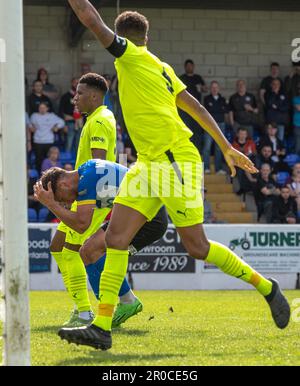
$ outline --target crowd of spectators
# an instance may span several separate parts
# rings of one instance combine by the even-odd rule
[[[248,193],[253,194],[257,208],[258,220],[262,218],[269,223],[292,223],[299,221],[300,209],[300,63],[293,63],[290,74],[282,79],[279,64],[274,62],[270,66],[270,74],[263,78],[256,96],[248,91],[246,81],[242,79],[237,80],[236,89],[227,100],[222,94],[221,85],[215,80],[208,86],[202,76],[196,73],[194,61],[188,58],[184,65],[184,73],[179,77],[187,86],[188,91],[205,106],[218,124],[223,133],[230,141],[234,147],[248,156],[260,171],[257,175],[251,175],[239,169],[237,175],[238,187],[237,194],[244,196]],[[45,67],[37,71],[37,76],[27,97],[26,129],[27,135],[29,208],[37,212],[38,220],[40,207],[34,200],[32,194],[32,187],[41,172],[53,166],[59,166],[71,171],[74,167],[76,154],[84,119],[73,103],[79,78],[73,77],[70,82],[70,89],[61,95],[58,87],[49,82],[49,75]],[[202,155],[206,174],[211,173],[211,155],[214,155],[214,169],[217,174],[227,174],[227,168],[220,150],[211,137],[200,127],[198,123],[183,111],[179,111],[180,116],[193,133],[192,140]],[[104,75],[110,88],[104,100],[105,105],[114,112],[117,122],[117,154],[126,154],[129,165],[135,162],[137,155],[126,129],[118,96],[118,84],[116,76]],[[92,71],[90,65],[82,66],[82,74]]]

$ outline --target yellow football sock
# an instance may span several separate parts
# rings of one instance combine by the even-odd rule
[[[100,282],[99,303],[98,314],[93,322],[97,326],[107,331],[111,330],[112,316],[113,316],[114,308],[117,304],[119,291],[127,271],[128,259],[128,250],[119,250],[107,248],[106,253],[106,260],[103,272],[102,271]]]
[[[272,288],[272,283],[254,270],[246,263],[227,247],[219,243],[214,241],[210,241],[210,248],[209,253],[206,259],[207,262],[214,264],[225,273],[240,279],[248,283],[253,285],[263,296],[270,295]]]
[[[79,253],[68,249],[63,247],[63,256],[66,262],[68,274],[69,282],[69,291],[73,301],[76,305],[79,312],[89,311],[91,310],[91,306],[88,293],[86,272],[85,268]]]
[[[67,291],[69,291],[69,280],[67,266],[65,259],[64,260],[62,251],[60,252],[51,252],[51,253],[55,260],[58,266],[62,276],[63,282]]]

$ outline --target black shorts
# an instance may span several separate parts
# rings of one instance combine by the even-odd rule
[[[154,218],[150,222],[146,222],[142,228],[138,232],[135,236],[130,244],[129,249],[129,255],[133,255],[142,249],[146,246],[150,245],[161,238],[165,233],[167,229],[168,225],[168,218],[167,213],[165,207],[162,207]],[[105,222],[101,227],[105,232],[108,227],[109,222]]]

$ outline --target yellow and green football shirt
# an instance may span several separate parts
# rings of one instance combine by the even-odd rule
[[[116,122],[113,114],[106,106],[102,105],[95,110],[92,114],[87,117],[87,120],[82,130],[81,136],[78,149],[75,167],[76,170],[84,163],[93,158],[92,153],[92,149],[102,149],[107,151],[106,161],[116,162]]]
[[[153,159],[158,155],[163,153],[171,147],[177,142],[191,137],[192,133],[183,122],[179,116],[176,104],[176,96],[181,92],[187,88],[176,75],[172,67],[165,63],[148,51],[146,46],[137,46],[127,39],[118,38],[126,44],[126,49],[122,55],[115,60],[115,65],[117,72],[119,84],[119,95],[125,122],[132,141],[140,156],[146,157],[149,159]]]
[[[116,122],[113,114],[106,106],[102,105],[89,115],[82,131],[78,149],[75,167],[76,170],[83,164],[93,158],[92,149],[102,149],[107,151],[106,160],[113,162],[116,162]],[[73,231],[62,222],[59,224],[57,229],[62,232],[66,233],[66,242],[75,245],[82,245],[87,238],[88,238],[98,230],[110,210],[110,209],[105,208],[103,209],[96,209],[94,212],[92,221],[90,226],[86,232],[82,234]],[[72,212],[77,210],[77,201],[75,201],[71,208]]]

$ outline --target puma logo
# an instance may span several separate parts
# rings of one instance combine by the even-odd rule
[[[244,270],[242,270],[242,274],[238,276],[235,277],[237,278],[241,278],[247,274]]]
[[[186,208],[184,212],[177,210],[178,215],[179,214],[183,214],[181,215],[185,216],[185,218],[187,218],[186,211],[187,213],[187,209]]]

